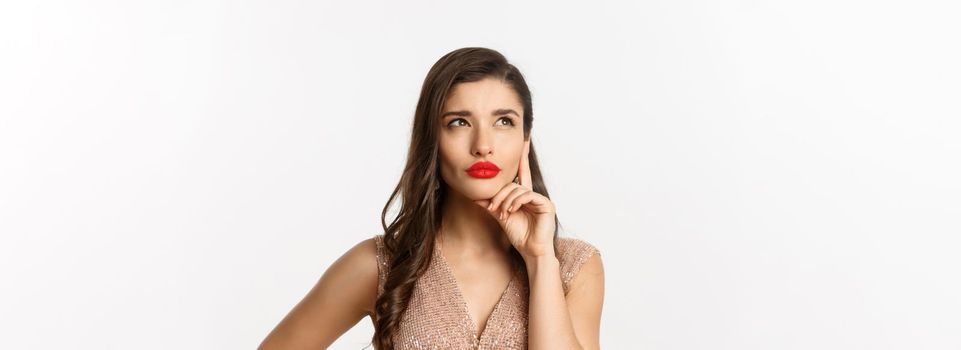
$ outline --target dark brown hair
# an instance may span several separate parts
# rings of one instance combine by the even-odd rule
[[[388,265],[388,272],[383,292],[376,300],[374,314],[375,331],[372,342],[376,349],[394,349],[393,336],[407,307],[417,280],[426,270],[433,254],[435,238],[441,222],[441,211],[447,188],[440,175],[438,138],[441,110],[450,90],[458,83],[478,81],[484,78],[495,78],[507,83],[517,94],[523,106],[524,140],[529,139],[533,120],[531,93],[521,72],[496,50],[478,47],[466,47],[447,53],[432,66],[424,80],[415,112],[406,164],[398,183],[383,209],[381,220],[384,231],[384,243]],[[549,198],[538,163],[533,142],[530,143],[529,161],[533,191]],[[398,214],[388,226],[386,221],[388,210],[399,195],[403,198]],[[526,275],[525,265],[518,251],[512,247],[512,263]],[[560,221],[555,217],[554,241],[556,246]]]

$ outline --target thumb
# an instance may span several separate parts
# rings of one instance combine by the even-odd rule
[[[490,200],[488,199],[483,199],[481,200],[474,200],[474,203],[485,209],[486,209],[489,204],[490,204]]]
[[[507,222],[505,221],[501,221],[499,217],[498,218],[498,213],[492,212],[486,208],[491,203],[491,199],[484,199],[482,200],[474,200],[473,202],[475,203],[482,208],[489,214],[494,218],[498,220],[498,222]]]

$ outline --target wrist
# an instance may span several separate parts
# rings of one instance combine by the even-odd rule
[[[538,256],[525,256],[524,260],[528,270],[532,272],[540,268],[547,266],[559,266],[559,261],[553,252]]]

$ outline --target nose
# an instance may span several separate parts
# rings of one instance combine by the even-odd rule
[[[475,128],[476,132],[475,131],[473,141],[472,148],[472,152],[475,156],[482,157],[492,153],[493,149],[492,138],[491,131],[485,128],[481,127],[482,128]]]

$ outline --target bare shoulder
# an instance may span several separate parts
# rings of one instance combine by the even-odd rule
[[[376,275],[376,254],[377,246],[374,238],[368,238],[360,241],[344,253],[334,264],[336,264],[342,260],[343,260],[351,265],[368,271],[369,273],[371,268],[373,268],[374,275]]]
[[[292,349],[325,348],[371,312],[377,293],[378,273],[376,259],[376,244],[372,237],[355,244],[331,264],[312,288],[263,341],[259,349]]]
[[[363,295],[366,296],[363,310],[368,314],[372,314],[374,303],[377,295],[378,273],[378,269],[376,257],[377,251],[377,246],[374,238],[367,238],[357,243],[344,254],[341,258],[332,265],[342,265],[336,273],[343,274],[342,279],[355,281],[364,291]]]

